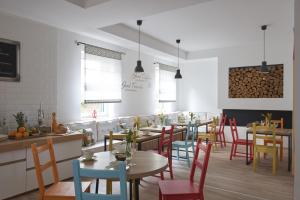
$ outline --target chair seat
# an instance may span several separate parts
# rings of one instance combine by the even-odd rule
[[[174,141],[173,143],[172,141],[172,146],[175,147],[187,147],[192,146],[192,141],[188,141],[186,144],[185,141]]]
[[[199,194],[199,185],[188,180],[166,180],[162,181],[159,181],[159,187],[163,195],[176,195]]]
[[[276,151],[277,153],[277,147],[275,148],[272,146],[260,145],[256,145],[255,147],[257,152],[269,153],[273,153],[273,151]]]
[[[75,200],[75,195],[74,182],[59,182],[57,183],[52,185],[48,188],[46,190],[44,194],[44,200],[57,199],[70,199]],[[88,191],[91,183],[89,182],[82,182],[82,190],[84,191]]]
[[[247,143],[246,139],[237,139],[235,142],[235,143],[243,145],[246,145],[246,141]],[[248,144],[251,145],[253,144],[253,140],[248,140]]]
[[[281,139],[276,139],[276,144],[282,144],[283,142],[283,140]],[[267,143],[273,143],[273,140],[269,139],[265,139],[264,142]]]

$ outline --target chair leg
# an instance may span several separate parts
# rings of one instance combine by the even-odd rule
[[[201,195],[200,200],[204,200],[204,195],[202,191]]]
[[[250,145],[250,161],[252,159],[253,161],[253,145]]]
[[[221,148],[223,148],[222,134],[220,134],[222,133],[218,134],[220,143],[221,144]]]
[[[226,145],[225,134],[226,133],[222,132],[223,139],[224,147],[226,147]]]
[[[112,194],[112,181],[111,180],[107,180],[106,187],[106,194]]]
[[[233,151],[235,147],[234,148],[235,144],[233,141],[232,143],[230,156],[230,160],[232,160],[233,152]]]
[[[264,159],[266,159],[267,155],[268,154],[264,153]],[[264,142],[264,146],[268,145],[267,144],[265,140]]]
[[[159,200],[162,200],[162,194],[160,188],[159,191]]]
[[[171,179],[173,179],[174,178],[173,173],[172,164],[172,160],[170,159],[173,159],[169,157],[168,160],[168,162],[170,174]]]
[[[280,145],[280,161],[284,160],[283,159],[283,142],[281,142]]]
[[[273,155],[272,170],[272,174],[275,175],[276,175],[276,169],[277,165],[276,167],[277,163],[277,160],[276,162],[277,158],[277,149],[274,153],[273,151]]]
[[[188,147],[186,147],[186,157],[188,165],[189,168],[190,166],[190,161],[189,156]]]
[[[255,150],[254,149],[254,153],[253,156],[254,154],[253,163],[253,171],[256,172],[256,167],[257,157],[256,159],[257,155],[255,154],[257,154]]]
[[[161,181],[162,180],[164,180],[164,176],[163,172],[160,172]]]
[[[236,156],[237,150],[238,143],[237,145],[236,143],[234,150],[234,156]]]

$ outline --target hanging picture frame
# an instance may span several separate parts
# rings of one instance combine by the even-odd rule
[[[17,82],[20,81],[20,42],[6,39],[1,39],[0,37],[0,81],[13,81]]]

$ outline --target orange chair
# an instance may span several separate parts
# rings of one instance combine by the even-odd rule
[[[31,145],[32,151],[35,167],[36,175],[39,188],[39,190],[40,200],[75,200],[75,197],[74,182],[59,182],[58,170],[57,167],[54,152],[53,144],[52,139],[48,139],[47,144],[37,147],[35,143]],[[52,172],[54,183],[46,189],[45,187],[42,172],[49,168],[52,167]],[[39,153],[46,151],[47,150],[49,150],[50,157],[50,161],[47,162],[43,164],[40,163]],[[91,182],[84,182],[83,181],[82,186],[83,191],[89,191]]]
[[[280,150],[280,161],[284,160],[283,159],[283,137],[282,135],[279,139],[277,136],[276,140],[276,144],[279,144]],[[271,124],[274,124],[275,126],[275,127],[283,129],[284,125],[283,118],[279,119],[281,120],[271,120]],[[271,140],[264,140],[264,145],[273,144],[273,141]]]

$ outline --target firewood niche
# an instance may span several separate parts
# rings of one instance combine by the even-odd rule
[[[275,65],[268,65],[269,73],[265,74],[260,72],[260,66],[241,67],[229,68],[229,98],[283,98],[283,64],[277,64]]]

